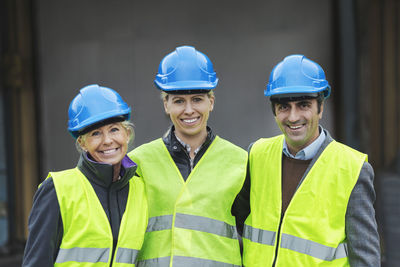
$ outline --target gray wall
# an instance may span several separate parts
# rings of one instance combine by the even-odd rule
[[[229,1],[225,0],[213,1],[130,1],[126,0],[108,1],[103,0],[67,1],[41,0],[36,3],[37,19],[41,98],[43,171],[64,169],[75,166],[78,155],[75,149],[73,139],[66,131],[68,105],[80,88],[88,84],[96,83],[116,89],[133,108],[133,121],[136,126],[135,146],[161,136],[169,126],[169,120],[164,114],[158,90],[152,84],[161,58],[179,45],[192,45],[209,56],[221,81],[216,89],[216,105],[208,124],[221,136],[245,148],[257,138],[275,135],[279,132],[263,92],[272,67],[288,54],[301,53],[320,63],[327,73],[328,80],[332,80],[333,70],[332,59],[332,18],[331,1],[310,0],[304,1],[291,0],[269,1]],[[332,131],[332,103],[328,100],[322,124]]]

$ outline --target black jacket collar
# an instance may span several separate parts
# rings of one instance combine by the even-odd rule
[[[185,181],[191,172],[191,167],[196,165],[207,150],[212,142],[214,141],[215,137],[211,129],[212,128],[207,127],[207,136],[205,141],[202,145],[200,149],[195,156],[194,160],[191,162],[190,158],[186,150],[183,146],[177,139],[174,133],[174,126],[171,126],[164,136],[163,141],[173,160],[175,164],[178,168]]]
[[[137,165],[127,155],[123,158],[121,166],[121,179],[113,183],[112,181],[113,177],[113,166],[109,164],[102,163],[96,162],[92,160],[88,157],[86,153],[81,153],[77,168],[91,181],[103,187],[107,188],[111,186],[118,188],[124,187],[134,175],[136,171]]]

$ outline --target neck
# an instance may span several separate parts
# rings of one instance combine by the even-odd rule
[[[291,155],[296,156],[296,155],[302,148],[295,147],[291,146],[288,142],[287,145],[287,147]]]
[[[190,151],[190,157],[193,158],[194,158],[194,151],[204,143],[206,139],[207,135],[207,131],[208,130],[204,129],[205,130],[195,135],[185,135],[175,131],[175,135],[186,144],[190,146],[191,150]]]
[[[118,180],[120,176],[121,167],[121,163],[120,163],[113,165],[113,180],[111,181],[115,182],[118,181]]]
[[[292,144],[286,141],[287,145],[288,148],[291,154],[295,156],[299,151],[305,148],[311,144],[318,138],[320,134],[319,131],[314,135],[314,137],[307,142],[302,144]]]

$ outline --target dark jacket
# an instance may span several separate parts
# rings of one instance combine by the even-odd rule
[[[167,148],[171,156],[185,181],[189,175],[190,175],[191,171],[201,158],[212,142],[215,138],[215,136],[212,132],[211,128],[207,127],[207,136],[205,141],[198,152],[195,156],[193,160],[193,164],[191,167],[191,160],[189,155],[187,151],[183,145],[179,141],[176,137],[174,133],[174,126],[171,126],[170,128],[164,136],[163,141]]]
[[[375,192],[373,184],[374,174],[372,167],[368,162],[364,162],[356,184],[350,196],[346,212],[345,221],[345,228],[347,239],[348,259],[349,257],[350,266],[355,267],[368,266],[375,267],[380,266],[380,249],[379,236],[375,216],[375,211],[373,206],[375,199]],[[244,186],[236,199],[232,209],[233,214],[240,219],[237,225],[241,234],[244,221],[250,212],[250,176],[248,167],[248,171]],[[301,183],[324,150],[333,139],[325,129],[326,139],[311,162],[303,176]]]
[[[35,194],[32,208],[28,223],[29,234],[25,249],[22,266],[27,267],[42,267],[53,266],[59,250],[63,235],[63,225],[58,201],[52,177],[48,177],[41,185]],[[80,158],[77,166],[80,170],[90,182],[109,220],[114,240],[114,249],[116,247],[121,219],[125,211],[129,189],[129,180],[135,175],[137,165],[126,156],[122,159],[121,179],[113,183],[113,168],[111,165],[95,162],[87,158],[86,154],[82,154]]]

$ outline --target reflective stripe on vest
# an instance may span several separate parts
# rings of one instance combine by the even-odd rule
[[[243,233],[243,237],[250,240],[250,241],[266,245],[274,246],[275,244],[276,232],[264,230],[256,228],[250,226],[245,224],[244,226]]]
[[[60,211],[63,223],[64,233],[58,254],[56,259],[55,266],[71,266],[72,263],[78,263],[82,266],[110,266],[113,257],[113,266],[127,266],[127,264],[134,266],[137,258],[138,252],[142,245],[147,224],[147,202],[145,194],[143,181],[138,177],[133,177],[129,182],[129,192],[125,212],[121,219],[120,232],[114,258],[111,254],[113,246],[113,238],[110,225],[106,214],[91,184],[79,170],[77,168],[69,170],[49,173],[49,177],[52,177],[56,191],[57,197],[60,207]]]
[[[146,232],[151,232],[156,231],[167,230],[172,228],[173,215],[164,215],[160,216],[154,217],[149,218],[148,224]]]
[[[172,264],[175,267],[201,266],[204,267],[239,267],[242,265],[235,265],[216,261],[198,258],[185,257],[181,256],[174,256]],[[170,257],[163,257],[165,258],[150,259],[138,262],[138,266],[143,267],[161,267],[166,266],[170,264]]]
[[[301,253],[320,259],[326,261],[332,261],[338,259],[347,257],[348,253],[347,252],[347,243],[340,243],[337,248],[330,247],[308,240],[304,239],[294,236],[286,234],[282,234],[281,242],[280,247],[292,250]]]
[[[329,247],[310,240],[303,239],[298,237],[286,234],[282,234],[280,245],[280,247],[288,249],[320,259],[326,261],[330,261],[342,258],[347,257],[347,243],[340,243],[338,247],[336,248]],[[246,225],[244,225],[243,237],[250,240],[250,241],[266,245],[274,246],[276,233],[274,232],[259,229]]]
[[[109,259],[110,248],[84,248],[74,247],[76,248],[64,249],[60,249],[56,259],[56,263],[72,262],[91,262],[89,263],[103,262],[107,263]],[[135,264],[136,259],[139,251],[134,249],[122,248],[118,248],[115,261],[117,263]]]
[[[177,212],[175,219],[175,227],[194,230],[199,231],[210,233],[229,238],[236,239],[238,238],[236,228],[235,226],[227,224],[225,222],[200,216],[178,213]],[[153,217],[149,219],[149,224],[147,230],[147,232],[163,230],[171,229],[172,223],[173,215],[162,215],[164,216]]]
[[[60,248],[59,252],[57,256],[56,263],[61,263],[74,261],[75,262],[88,262],[92,263],[101,262],[108,262],[109,258],[110,249],[108,248],[87,248],[73,247],[75,248],[65,249]]]
[[[281,221],[281,208],[282,202],[281,189],[282,149],[284,137],[282,136],[258,140],[251,148],[249,160],[251,183],[250,201],[251,211],[245,223],[243,239],[244,250],[243,255],[245,267],[262,266],[261,262],[270,266],[276,257],[276,267],[285,266],[334,266],[349,266],[347,255],[347,250],[345,226],[345,216],[350,195],[356,183],[362,167],[368,156],[339,143],[333,140],[319,156],[317,160],[305,175],[301,183],[298,187]],[[276,235],[281,222],[281,229],[278,243],[276,241]],[[275,246],[279,244],[276,256]]]
[[[137,265],[139,267],[160,267],[169,266],[170,262],[170,257],[164,257],[160,258],[156,258],[143,260],[138,262]]]
[[[135,264],[137,256],[139,252],[140,251],[136,249],[122,248],[118,248],[116,255],[116,257],[115,262],[120,263],[131,264]]]
[[[149,203],[149,220],[143,248],[139,255],[138,266],[159,266],[170,258],[168,266],[181,266],[187,262],[183,259],[198,260],[207,266],[213,262],[230,266],[241,264],[240,250],[235,223],[235,219],[230,212],[232,203],[242,187],[246,173],[247,157],[246,151],[222,139],[217,136],[192,171],[185,182],[161,138],[143,145],[128,154],[139,166],[137,172],[144,179]]]

